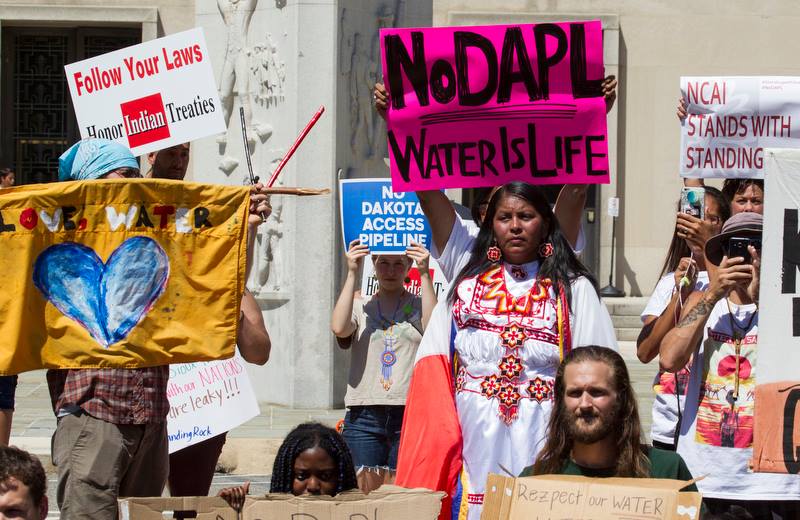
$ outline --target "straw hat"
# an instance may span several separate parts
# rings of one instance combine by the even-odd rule
[[[718,266],[726,252],[724,246],[727,239],[737,236],[746,237],[759,237],[762,235],[763,223],[763,218],[761,214],[749,212],[744,212],[733,215],[725,222],[722,228],[721,233],[710,238],[705,245],[705,252],[706,260]]]

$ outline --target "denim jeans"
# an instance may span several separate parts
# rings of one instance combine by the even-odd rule
[[[345,416],[343,436],[352,453],[356,468],[363,466],[387,466],[392,469],[396,469],[399,442],[404,410],[404,406],[395,406],[377,405],[375,406],[354,406],[349,408]]]
[[[13,410],[15,406],[15,392],[17,384],[17,375],[11,376],[0,376],[0,410]]]

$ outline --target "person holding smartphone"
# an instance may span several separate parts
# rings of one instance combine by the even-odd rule
[[[687,464],[693,475],[707,475],[697,484],[709,513],[717,515],[749,513],[752,518],[800,519],[800,476],[787,474],[754,473],[749,470],[753,441],[754,395],[757,373],[759,276],[762,215],[751,212],[742,212],[733,216],[724,224],[720,233],[710,238],[705,245],[706,261],[718,267],[712,273],[707,291],[691,293],[676,326],[666,334],[660,345],[660,367],[671,372],[678,372],[693,358],[688,394],[700,398],[687,400],[677,450]]]
[[[676,226],[668,252],[661,271],[661,276],[641,316],[643,326],[637,341],[637,357],[644,363],[649,363],[658,355],[661,342],[665,336],[676,324],[684,304],[693,291],[705,291],[709,284],[704,249],[707,238],[720,232],[723,224],[730,216],[731,211],[727,200],[720,191],[712,187],[683,189]],[[682,412],[685,406],[686,390],[691,363],[675,374],[659,370],[653,382],[655,397],[652,409],[651,439],[654,447],[674,451],[676,446],[676,435],[679,430]],[[690,202],[687,193],[699,193],[701,198]],[[696,216],[689,213],[693,209],[700,209]]]

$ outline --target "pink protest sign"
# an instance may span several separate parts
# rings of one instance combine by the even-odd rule
[[[449,188],[491,186],[519,180],[535,184],[609,183],[605,105],[601,90],[604,73],[602,58],[602,29],[599,21],[552,24],[430,28],[381,30],[381,45],[384,80],[389,96],[388,135],[393,190],[397,192]]]

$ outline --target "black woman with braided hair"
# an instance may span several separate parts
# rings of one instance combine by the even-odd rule
[[[270,488],[270,493],[291,493],[295,495],[325,495],[334,496],[342,492],[357,488],[356,474],[351,454],[341,435],[333,429],[319,423],[302,423],[287,435],[279,449],[274,462]],[[250,485],[248,481],[244,485],[221,490],[218,496],[223,497],[234,509],[241,510]]]

